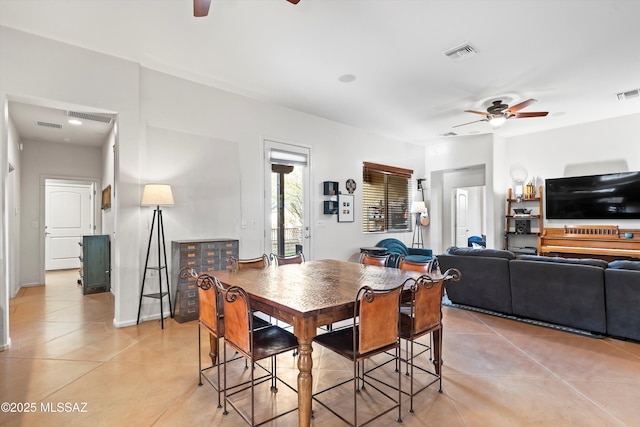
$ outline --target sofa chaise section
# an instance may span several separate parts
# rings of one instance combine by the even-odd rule
[[[640,341],[640,261],[615,261],[609,263],[609,267],[605,272],[605,286],[606,302],[607,324],[607,334],[616,337],[626,338]]]
[[[578,259],[523,255],[510,262],[512,308],[514,315],[570,327],[604,335],[607,331],[605,297],[605,270],[608,265],[606,261],[591,259]]]

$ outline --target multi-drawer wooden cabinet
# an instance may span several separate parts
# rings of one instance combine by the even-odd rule
[[[205,239],[201,240],[186,240],[172,241],[172,273],[173,283],[177,284],[175,304],[175,318],[178,323],[198,319],[198,290],[193,278],[182,279],[179,275],[180,271],[183,267],[191,267],[198,273],[209,273],[230,268],[228,257],[238,257],[239,251],[239,241],[232,239]]]

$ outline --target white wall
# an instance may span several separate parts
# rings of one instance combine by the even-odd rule
[[[362,218],[352,223],[337,223],[336,217],[322,214],[322,180],[340,181],[340,190],[346,191],[344,182],[350,178],[356,179],[358,189],[362,189],[362,161],[368,161],[412,169],[416,172],[416,177],[424,175],[423,147],[396,141],[303,113],[254,100],[217,89],[204,86],[151,70],[142,69],[142,108],[144,121],[151,127],[198,135],[216,140],[236,143],[239,151],[237,167],[240,174],[240,212],[234,219],[212,231],[228,229],[221,237],[239,237],[241,257],[252,257],[264,252],[264,234],[263,139],[311,147],[310,161],[312,170],[312,241],[314,258],[352,259],[361,246],[372,246],[387,235],[362,235]],[[162,168],[175,174],[177,156],[152,154],[156,149],[151,138],[147,134],[144,160],[154,156],[155,160],[143,166],[142,175],[146,177],[152,168]],[[239,225],[241,218],[250,224],[256,221],[257,229],[241,229]],[[411,233],[399,233],[395,237],[411,242]],[[360,190],[355,191],[355,202],[359,207],[362,200]],[[186,147],[182,157],[192,158]],[[233,165],[233,156],[228,161]]]
[[[441,143],[426,147],[426,167],[429,180],[428,184],[427,205],[430,206],[431,222],[427,228],[426,247],[431,247],[435,254],[444,252],[448,246],[453,244],[451,232],[455,213],[452,209],[452,188],[460,187],[487,185],[485,211],[487,218],[493,218],[495,207],[491,202],[492,197],[490,189],[494,187],[493,180],[494,156],[493,139],[491,135],[480,135],[443,139]],[[486,229],[488,247],[494,247],[498,234],[496,230],[496,223],[487,220]]]
[[[139,242],[137,238],[139,227],[139,144],[142,126],[139,119],[139,67],[131,62],[111,57],[0,26],[0,99],[5,103],[9,98],[25,102],[54,102],[49,106],[56,107],[55,102],[102,109],[106,112],[117,112],[119,123],[119,159],[115,180],[119,197],[119,209],[116,233],[121,240],[115,249],[114,264],[118,266],[111,278],[116,292],[115,319],[122,317],[121,300],[131,301],[126,314],[128,318],[137,308],[137,284],[139,280]],[[2,122],[0,132],[3,136],[2,151],[6,153],[6,123]],[[0,339],[0,346],[10,340],[6,332]],[[6,306],[7,302],[0,291],[0,307]],[[119,287],[125,290],[124,295],[116,294]],[[2,189],[3,193],[6,174],[2,174]],[[3,245],[7,239],[2,235]],[[101,166],[95,173],[101,172]]]
[[[506,143],[507,156],[505,165],[500,172],[510,187],[509,168],[514,165],[523,165],[531,176],[539,177],[538,184],[544,186],[544,179],[568,176],[574,173],[585,174],[594,174],[640,170],[640,114],[626,116],[517,137],[509,138]],[[614,222],[605,220],[567,221],[545,219],[544,224],[549,227],[558,227],[575,224],[604,224],[619,225],[624,228],[640,228],[640,220],[621,220]]]
[[[427,242],[437,254],[447,248],[442,235],[449,233],[449,228],[443,228],[443,224],[450,224],[449,216],[444,217],[448,203],[443,198],[447,197],[446,183],[443,178],[448,171],[471,168],[479,163],[486,166],[487,203],[486,207],[487,221],[487,247],[502,248],[502,237],[504,230],[505,201],[508,188],[512,185],[510,171],[515,168],[524,168],[530,176],[537,176],[537,185],[544,185],[544,179],[559,177],[578,172],[588,174],[640,170],[640,113],[626,116],[511,138],[488,135],[447,139],[426,148],[427,169],[432,179],[429,196],[432,216]],[[605,220],[573,221],[569,224],[558,220],[544,220],[545,227],[560,227],[573,224],[613,224]],[[640,220],[620,220],[614,224],[626,228],[640,228]]]
[[[22,168],[19,146],[20,141],[17,135],[14,123],[9,118],[8,135],[8,155],[9,165],[14,168],[9,173],[7,191],[7,221],[9,233],[8,238],[10,243],[8,252],[10,259],[20,260],[20,232],[21,222],[20,217],[21,185],[20,172]],[[18,262],[13,262],[8,265],[8,274],[9,296],[10,298],[14,297],[19,287],[19,277]]]
[[[20,285],[27,285],[42,284],[42,278],[41,274],[44,270],[43,260],[41,256],[44,250],[41,246],[41,240],[44,233],[44,183],[43,178],[84,178],[100,183],[101,163],[101,150],[98,148],[43,141],[22,140],[23,148],[21,155],[22,168],[20,177],[21,183],[21,190],[20,265],[19,269]],[[32,227],[35,222],[37,227]]]

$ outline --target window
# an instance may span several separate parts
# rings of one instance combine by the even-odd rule
[[[363,162],[363,212],[363,232],[389,232],[410,231],[411,227],[410,202],[412,170],[365,162]]]

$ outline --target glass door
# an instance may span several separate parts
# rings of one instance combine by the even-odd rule
[[[310,249],[309,192],[309,148],[265,140],[265,198],[266,219],[265,226],[265,249],[267,253],[273,253],[283,256],[287,256],[302,252],[306,259],[311,259]]]

